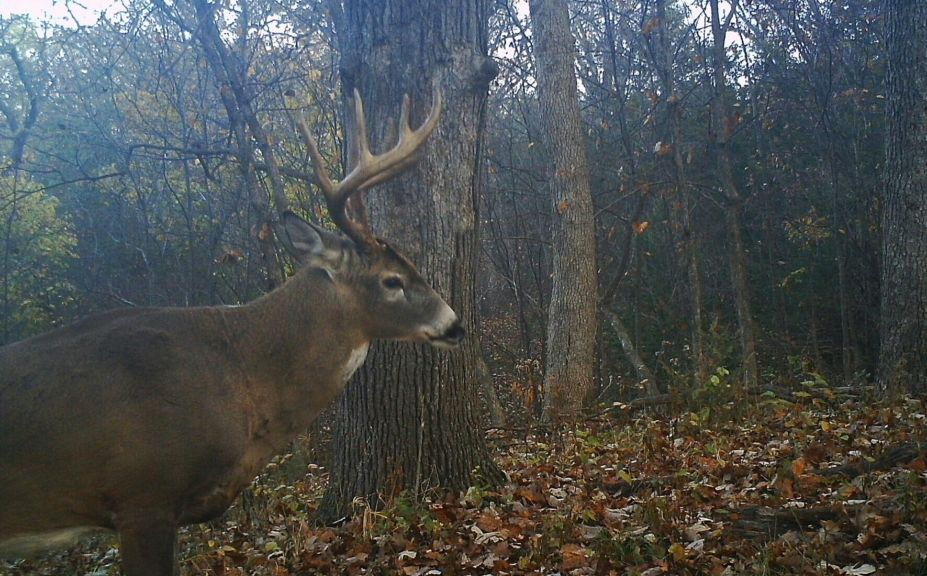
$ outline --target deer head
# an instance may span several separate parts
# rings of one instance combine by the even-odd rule
[[[411,262],[370,230],[359,193],[400,173],[413,163],[417,154],[437,125],[442,109],[442,94],[436,88],[430,113],[420,128],[413,130],[409,124],[409,97],[404,97],[400,116],[398,141],[388,152],[376,155],[370,151],[363,103],[358,91],[354,91],[354,123],[351,129],[355,149],[353,169],[339,183],[332,180],[304,118],[298,118],[296,122],[313,164],[317,183],[324,194],[330,217],[349,239],[342,240],[288,212],[284,214],[282,239],[289,250],[302,265],[321,271],[333,282],[349,284],[360,302],[359,311],[367,321],[366,329],[375,338],[424,341],[440,347],[453,347],[461,341],[465,333],[455,314],[424,280]],[[348,216],[349,202],[359,219]]]

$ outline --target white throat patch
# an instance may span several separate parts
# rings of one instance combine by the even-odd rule
[[[361,365],[364,363],[369,349],[369,342],[351,351],[346,364],[343,370],[343,381],[347,382]]]

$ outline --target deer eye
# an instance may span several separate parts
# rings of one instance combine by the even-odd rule
[[[383,286],[389,289],[394,290],[402,289],[404,285],[402,279],[397,276],[390,276],[383,279],[382,282]]]

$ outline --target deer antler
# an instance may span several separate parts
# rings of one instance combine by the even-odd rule
[[[355,123],[350,129],[355,133],[356,145],[355,167],[339,182],[332,181],[323,161],[316,142],[310,133],[308,126],[302,117],[297,118],[297,125],[301,136],[308,149],[318,183],[324,194],[331,218],[342,231],[359,245],[373,246],[377,243],[366,223],[349,218],[346,211],[348,199],[355,193],[395,177],[413,163],[419,151],[436,127],[442,111],[442,92],[435,86],[431,110],[424,123],[413,131],[409,123],[410,98],[404,95],[399,124],[399,136],[396,144],[389,151],[376,155],[370,152],[363,102],[358,91],[354,89]]]

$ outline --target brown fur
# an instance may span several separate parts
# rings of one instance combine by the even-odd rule
[[[290,246],[305,266],[281,288],[242,307],[154,308],[110,311],[39,336],[0,348],[0,555],[27,552],[73,528],[104,528],[120,532],[125,573],[129,576],[168,576],[178,570],[173,552],[176,526],[207,520],[221,514],[275,453],[301,432],[344,387],[347,367],[373,338],[418,339],[453,345],[463,333],[452,312],[405,258],[384,245],[361,255],[350,243],[292,217],[285,222]],[[386,288],[385,277],[400,277],[403,290]]]

